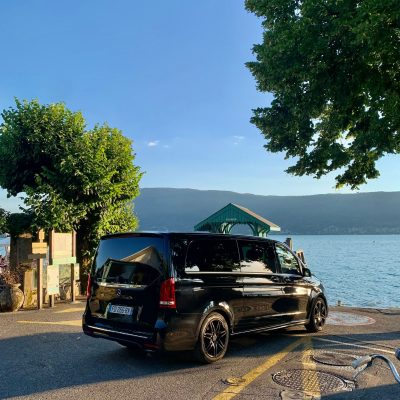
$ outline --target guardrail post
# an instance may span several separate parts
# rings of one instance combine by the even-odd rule
[[[43,258],[39,258],[37,261],[37,309],[42,309],[43,307]],[[39,237],[39,243],[42,243],[44,240],[44,231],[40,230],[38,235]]]
[[[70,271],[71,277],[70,281],[71,283],[71,303],[75,303],[76,301],[76,284],[75,286],[76,280],[76,272],[77,264],[73,263],[72,265],[71,263],[71,273]],[[72,230],[72,257],[76,257],[76,232]]]
[[[49,264],[51,263],[50,261],[51,255],[52,257],[53,245],[54,247],[53,242],[54,238],[53,234],[54,230],[50,230],[49,233]],[[51,308],[55,307],[55,297],[52,293],[50,296],[49,294],[49,307]]]
[[[293,248],[293,243],[292,238],[288,237],[288,239],[287,237],[284,243],[292,250]]]

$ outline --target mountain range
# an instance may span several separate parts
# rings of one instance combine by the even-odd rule
[[[282,234],[400,234],[400,192],[377,192],[346,194],[329,194],[298,196],[267,196],[239,193],[227,191],[166,188],[142,188],[140,196],[134,200],[135,210],[140,222],[140,230],[193,231],[194,225],[206,218],[229,203],[237,204],[245,207],[280,226]],[[235,233],[248,233],[246,227],[237,229]]]

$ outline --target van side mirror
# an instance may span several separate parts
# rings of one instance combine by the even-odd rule
[[[306,268],[303,268],[303,275],[306,277],[311,277],[312,274],[311,273],[310,269]]]

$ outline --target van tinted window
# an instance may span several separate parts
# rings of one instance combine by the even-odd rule
[[[185,272],[227,272],[236,270],[240,270],[239,258],[236,240],[214,239],[216,240],[194,240],[189,244],[186,259],[185,268]]]
[[[281,271],[284,274],[290,274],[301,275],[301,269],[299,264],[296,258],[285,246],[280,244],[276,244],[276,250],[278,258],[280,263]]]
[[[276,258],[274,250],[273,245],[268,242],[261,242],[245,240],[238,240],[240,255],[241,272],[260,273],[276,273]]]
[[[185,263],[187,252],[188,245],[190,241],[187,239],[182,239],[173,239],[171,242],[171,258],[172,264],[176,272],[178,277],[184,277]]]
[[[101,240],[94,262],[93,269],[93,275],[98,283],[109,283],[139,285],[148,285],[165,272],[166,268],[164,250],[164,239],[155,237],[127,236],[129,237],[118,237]]]

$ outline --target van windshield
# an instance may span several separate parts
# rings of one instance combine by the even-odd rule
[[[140,286],[145,285],[149,285],[156,279],[165,273],[166,269],[166,263],[164,239],[157,237],[129,236],[127,237],[113,237],[101,240],[93,265],[93,275],[98,283],[108,283],[136,285]]]

